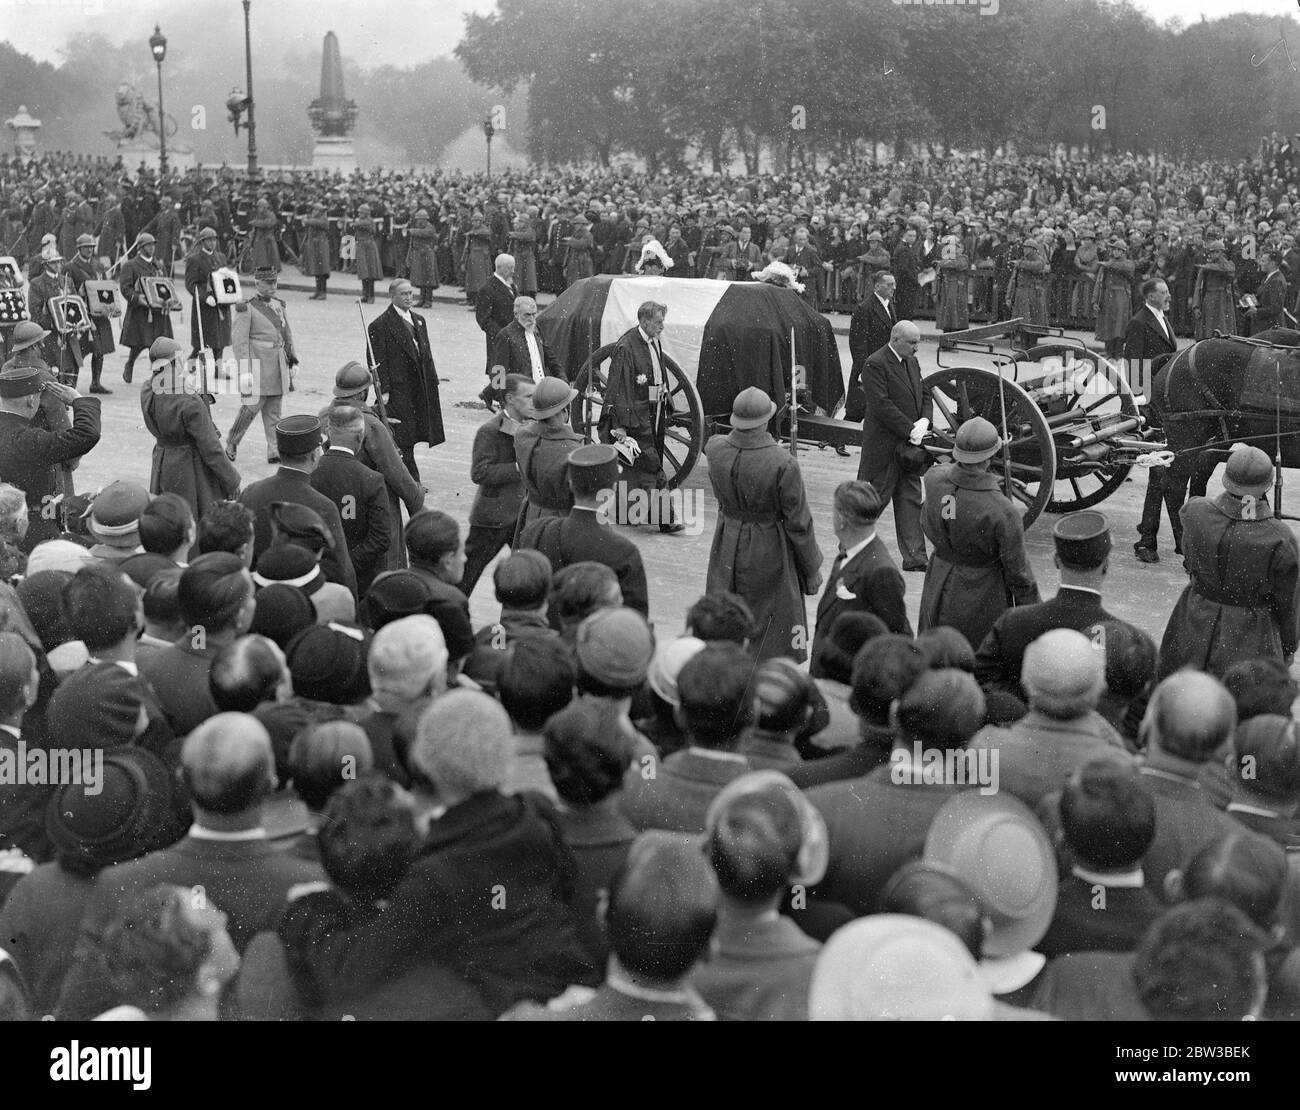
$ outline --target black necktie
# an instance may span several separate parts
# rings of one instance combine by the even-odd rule
[[[833,562],[827,585],[828,590],[834,586],[842,569],[847,553],[842,543],[838,549],[836,556]]]

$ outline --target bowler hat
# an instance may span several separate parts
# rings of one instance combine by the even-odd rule
[[[777,412],[777,406],[764,391],[755,386],[751,386],[740,392],[734,399],[730,422],[733,430],[747,430],[765,426]]]
[[[322,444],[322,423],[318,417],[308,414],[300,414],[286,417],[280,420],[275,427],[276,442],[278,453],[282,455],[297,456],[306,456]]]
[[[356,704],[370,693],[367,663],[369,635],[359,628],[332,622],[325,625],[314,625],[301,631],[288,645],[286,654],[295,693],[309,699],[343,705]]]
[[[33,321],[28,320],[20,322],[14,326],[11,335],[10,350],[11,354],[33,347],[42,342],[52,333]]]
[[[952,455],[956,462],[971,464],[981,462],[995,455],[1002,445],[1001,439],[994,425],[984,418],[979,416],[966,420],[958,430]]]
[[[984,952],[989,956],[1009,956],[1028,951],[1042,939],[1051,922],[1057,901],[1058,879],[1054,851],[1041,825],[1024,803],[1005,793],[987,795],[969,790],[953,797],[938,810],[926,837],[923,860],[943,866],[972,890],[992,924],[992,933],[985,938]]]
[[[45,831],[60,862],[78,872],[98,872],[107,866],[135,858],[164,843],[171,821],[172,777],[163,761],[143,747],[127,745],[104,751],[101,771],[96,789],[89,783],[63,785],[50,799],[45,816]]]
[[[1085,569],[1096,569],[1108,556],[1111,549],[1111,536],[1107,519],[1101,512],[1094,510],[1084,510],[1067,515],[1058,520],[1053,529],[1053,539],[1056,553],[1062,563]]]
[[[91,508],[89,523],[90,534],[98,541],[109,546],[131,548],[139,546],[138,524],[140,515],[151,501],[150,495],[144,487],[130,481],[118,480],[105,487],[95,498]]]
[[[534,418],[540,420],[554,415],[564,410],[578,394],[565,380],[547,375],[537,384],[533,397]]]
[[[346,363],[336,372],[333,394],[336,398],[353,396],[367,391],[372,383],[370,373],[360,362],[354,360]]]
[[[1264,495],[1272,484],[1274,476],[1273,465],[1267,454],[1259,448],[1251,445],[1235,445],[1230,452],[1222,481],[1225,491],[1240,497],[1259,497]]]

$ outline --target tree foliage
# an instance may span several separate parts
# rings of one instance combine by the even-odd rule
[[[1127,0],[1000,0],[996,15],[976,4],[898,3],[887,0],[665,0],[648,7],[639,0],[499,0],[495,12],[469,16],[457,54],[474,80],[528,92],[529,154],[542,161],[594,158],[605,164],[622,152],[643,157],[652,168],[677,162],[691,146],[715,169],[738,153],[753,170],[763,149],[779,163],[812,152],[833,154],[860,140],[990,149],[1012,142],[1029,149],[1057,142],[1106,150],[1151,150],[1195,156],[1245,156],[1263,131],[1300,129],[1300,75],[1289,68],[1284,50],[1255,65],[1285,31],[1300,65],[1300,24],[1245,14],[1196,24],[1159,26]],[[805,108],[806,131],[790,127],[795,104]]]

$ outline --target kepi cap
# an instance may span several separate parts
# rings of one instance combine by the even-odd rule
[[[41,369],[36,367],[9,367],[0,372],[0,398],[16,398],[35,394],[41,391],[44,381]]]
[[[318,417],[308,414],[299,414],[283,418],[275,425],[276,445],[280,455],[301,456],[307,455],[322,444],[322,423]]]
[[[1108,520],[1101,512],[1094,510],[1084,510],[1064,516],[1053,526],[1053,539],[1057,556],[1065,564],[1084,569],[1096,569],[1108,556],[1111,549],[1111,538]]]

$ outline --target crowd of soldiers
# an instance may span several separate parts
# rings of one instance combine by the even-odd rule
[[[409,276],[424,301],[440,285],[462,286],[471,302],[490,276],[494,257],[506,251],[517,258],[521,293],[558,292],[590,273],[632,273],[648,240],[664,245],[674,277],[745,278],[774,258],[789,263],[817,308],[849,311],[871,293],[871,275],[884,268],[895,272],[903,317],[940,317],[942,327],[1024,315],[1038,322],[1097,330],[1104,343],[1124,326],[1113,318],[1124,297],[1135,310],[1141,281],[1160,276],[1172,292],[1171,320],[1178,335],[1210,334],[1210,321],[1232,314],[1265,277],[1258,255],[1272,249],[1291,272],[1299,265],[1300,207],[1291,145],[1272,138],[1250,162],[1216,164],[1111,156],[1083,160],[1015,155],[844,162],[819,170],[734,178],[693,172],[650,176],[623,169],[513,171],[497,175],[374,171],[333,178],[300,171],[271,171],[255,190],[230,169],[173,172],[163,181],[148,170],[53,156],[0,168],[1,245],[18,260],[38,255],[47,234],[69,259],[80,235],[95,235],[97,256],[118,260],[143,230],[156,236],[161,263],[182,258],[205,226],[215,230],[221,251],[248,273],[260,265],[299,265],[325,296],[328,273],[355,272],[371,297],[375,280]]]

